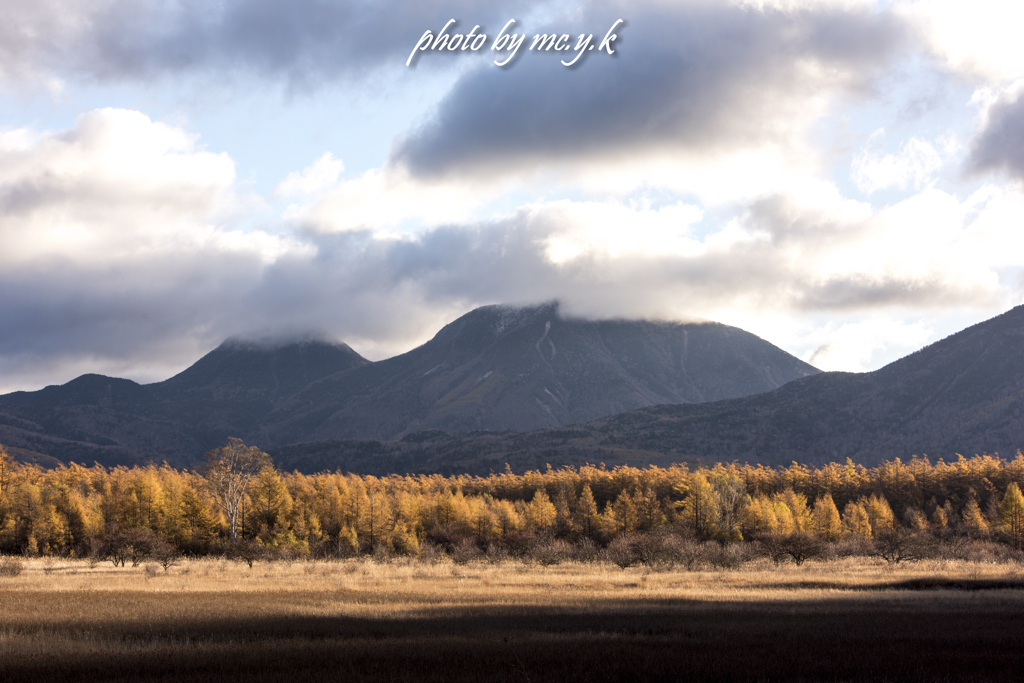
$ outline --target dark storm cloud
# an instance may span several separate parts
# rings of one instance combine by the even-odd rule
[[[989,110],[987,124],[975,140],[967,164],[968,169],[975,172],[994,171],[1004,171],[1020,180],[1024,180],[1024,92],[1011,99],[1004,99],[993,104]]]
[[[552,53],[526,52],[499,78],[488,64],[467,74],[442,101],[434,119],[401,142],[391,158],[421,176],[509,170],[538,158],[614,157],[648,149],[685,149],[697,152],[784,140],[794,119],[803,117],[812,97],[838,89],[868,89],[875,70],[889,62],[905,43],[909,32],[897,17],[864,9],[759,10],[698,1],[678,4],[592,4],[577,22],[581,31],[593,31],[621,16],[629,22],[618,30],[617,55],[593,52],[579,69],[567,70]]]

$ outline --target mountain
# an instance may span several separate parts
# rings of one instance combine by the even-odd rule
[[[290,398],[262,420],[261,442],[273,445],[324,439],[353,438],[390,439],[425,429],[450,432],[524,430],[561,426],[587,421],[646,406],[705,402],[759,393],[819,371],[748,332],[716,323],[668,323],[618,320],[590,321],[562,317],[556,304],[526,308],[491,306],[476,309],[443,328],[433,339],[413,351],[316,382]]]
[[[494,435],[427,432],[390,444],[341,440],[285,446],[272,454],[281,464],[315,470],[341,468],[375,473],[383,469],[483,473],[508,463],[518,470],[583,462],[638,465],[686,461],[734,461],[786,466],[793,461],[814,465],[851,460],[869,466],[897,457],[906,459],[917,453],[950,460],[959,454],[998,453],[1010,458],[1024,445],[1024,305],[971,327],[871,373],[822,373],[800,379],[763,394],[711,403],[647,407],[564,429]]]
[[[812,465],[851,458],[862,464],[875,464],[887,459],[923,453],[951,459],[958,454],[995,453],[1012,456],[1024,443],[1024,305],[969,328],[871,373],[826,373],[804,379],[762,395],[698,407],[663,407],[620,416],[606,421],[602,428],[621,433],[641,448],[670,448],[695,457],[786,464],[795,459]]]
[[[150,458],[187,466],[231,435],[266,449],[328,438],[394,439],[426,429],[449,432],[528,430],[587,421],[646,406],[713,401],[763,392],[819,371],[753,335],[733,327],[710,322],[676,323],[619,320],[589,321],[562,317],[556,303],[526,308],[491,306],[476,309],[446,326],[429,342],[407,353],[379,362],[368,362],[342,343],[306,342],[274,346],[228,341],[173,378],[150,385],[89,374],[61,386],[0,396],[0,442],[67,460],[130,463]]]
[[[261,418],[291,394],[316,380],[369,363],[346,345],[314,340],[277,344],[228,340],[179,374],[163,382],[143,385],[127,380],[87,374],[60,386],[50,386],[36,392],[18,392],[0,396],[0,442],[69,461],[110,464],[129,464],[156,459],[183,466],[195,464],[205,451],[220,444],[229,436],[251,433]]]

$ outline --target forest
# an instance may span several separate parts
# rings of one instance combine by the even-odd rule
[[[171,563],[181,556],[219,555],[246,560],[371,556],[450,557],[457,560],[531,557],[545,563],[603,557],[624,566],[665,560],[691,562],[696,548],[716,548],[720,557],[739,557],[752,548],[798,562],[837,549],[900,561],[984,541],[1002,553],[1019,553],[1024,535],[1024,457],[1019,450],[1011,460],[988,454],[946,462],[920,455],[867,468],[848,461],[815,468],[795,463],[783,468],[734,463],[690,469],[684,465],[642,468],[589,465],[485,476],[397,475],[381,477],[326,472],[310,475],[277,471],[267,455],[234,439],[207,454],[204,468],[178,470],[165,464],[130,468],[72,464],[51,469],[17,462],[0,447],[0,552],[11,555],[77,557],[137,564],[146,558]],[[249,455],[248,464],[228,483],[231,453]]]

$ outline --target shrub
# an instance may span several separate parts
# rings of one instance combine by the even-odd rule
[[[868,557],[873,556],[874,547],[870,539],[860,536],[852,536],[840,540],[830,545],[830,553],[835,556],[840,558],[851,557]]]
[[[535,561],[544,566],[550,566],[574,559],[573,547],[566,541],[559,539],[549,539],[538,544],[533,548],[532,556]]]
[[[827,544],[816,536],[802,532],[795,532],[788,534],[760,534],[756,539],[763,553],[767,555],[775,564],[779,564],[787,558],[792,559],[799,567],[807,560],[827,556],[829,549]]]
[[[450,557],[455,564],[462,565],[467,564],[472,561],[482,558],[483,552],[472,538],[462,538],[450,553]]]
[[[432,565],[436,564],[444,558],[444,551],[438,546],[430,541],[425,541],[419,545],[419,557],[420,561],[428,563]]]
[[[268,558],[268,550],[262,543],[257,540],[249,539],[244,539],[237,542],[232,548],[230,554],[232,558],[246,563],[249,568],[253,567],[254,562]]]
[[[153,544],[152,553],[153,559],[167,572],[169,568],[178,564],[181,558],[181,554],[177,547],[160,538]]]
[[[729,543],[723,544],[718,542],[710,541],[702,544],[700,548],[700,556],[699,560],[717,569],[733,569],[752,559],[755,554],[749,545],[744,543]]]
[[[874,555],[883,559],[890,564],[920,560],[929,555],[934,544],[930,543],[931,539],[925,535],[913,533],[901,528],[882,531],[874,538]]]
[[[575,543],[572,547],[572,552],[573,558],[576,562],[587,563],[596,561],[600,556],[600,549],[596,542],[589,538],[582,538]]]
[[[378,564],[388,564],[393,558],[394,554],[390,546],[384,543],[379,543],[373,548],[372,557],[374,562]]]
[[[637,534],[626,533],[616,537],[607,547],[604,554],[607,560],[623,569],[640,563],[641,558],[636,546],[636,541],[639,539]]]
[[[506,548],[509,554],[514,558],[528,560],[530,557],[533,549],[540,541],[536,534],[528,532],[510,532],[502,536],[498,542]]]
[[[692,537],[686,537],[676,534],[667,534],[663,541],[663,551],[670,567],[678,564],[683,566],[686,570],[691,571],[695,569],[703,563],[705,559],[704,547]]]

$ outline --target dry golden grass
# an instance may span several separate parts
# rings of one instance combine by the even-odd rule
[[[753,563],[735,571],[659,572],[601,564],[540,566],[398,562],[382,565],[366,561],[239,564],[216,559],[188,560],[167,572],[151,567],[123,568],[65,560],[29,560],[20,576],[0,578],[0,677],[15,680],[522,680],[1019,680],[1024,669],[1024,570],[1018,565],[925,562],[894,568],[869,560],[851,559],[799,566]]]

